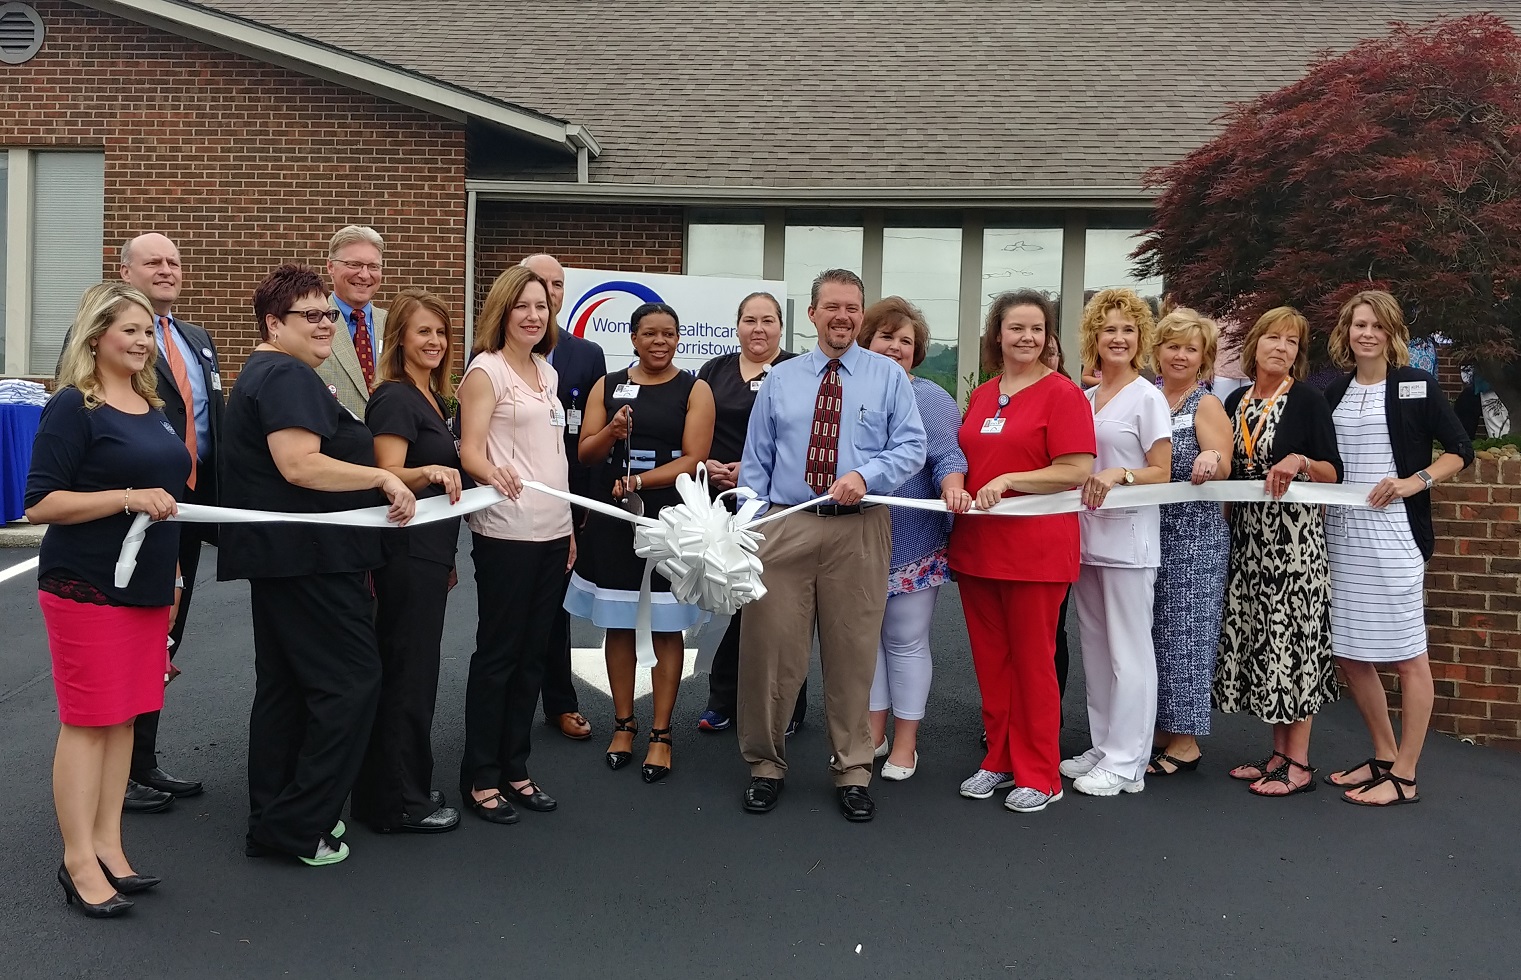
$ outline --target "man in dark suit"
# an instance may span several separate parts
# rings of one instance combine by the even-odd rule
[[[168,237],[150,232],[129,241],[122,247],[120,277],[147,295],[155,310],[157,346],[157,390],[164,403],[162,410],[195,459],[184,502],[212,505],[218,503],[216,454],[224,402],[222,374],[215,345],[207,331],[173,314],[183,282],[179,250]],[[137,716],[134,746],[124,810],[131,812],[156,812],[167,808],[176,797],[193,796],[202,792],[201,782],[172,776],[159,766],[156,749],[159,712]],[[179,650],[190,606],[203,542],[215,543],[216,525],[188,523],[181,525],[179,564],[182,585],[170,634],[170,658]]]
[[[577,450],[581,421],[592,385],[607,373],[604,351],[596,343],[579,338],[563,328],[557,332],[558,340],[548,359],[558,374],[558,397],[567,414],[565,436],[569,470],[569,491],[585,496],[589,494],[590,469],[579,461]],[[569,615],[561,608],[551,633],[549,651],[541,695],[546,724],[557,728],[567,737],[578,740],[589,738],[592,732],[590,724],[580,712],[572,678]],[[543,278],[548,286],[551,315],[557,318],[564,301],[564,269],[552,255],[540,253],[525,257],[519,264]],[[574,507],[573,518],[577,534],[585,519],[585,511]]]

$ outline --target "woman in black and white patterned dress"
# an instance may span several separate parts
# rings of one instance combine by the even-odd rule
[[[1320,506],[1274,503],[1232,504],[1230,515],[1231,542],[1225,601],[1213,694],[1220,711],[1249,711],[1273,726],[1273,750],[1263,761],[1235,767],[1230,776],[1248,782],[1254,795],[1281,796],[1313,791],[1316,786],[1308,759],[1311,724],[1320,707],[1337,697],[1330,636],[1329,572]],[[1253,385],[1229,394],[1224,407],[1234,424],[1232,479],[1262,481],[1269,496],[1280,499],[1292,481],[1341,482],[1342,470],[1329,408],[1320,392],[1298,381],[1307,370],[1308,325],[1294,309],[1281,306],[1263,315],[1244,339],[1241,363],[1253,370]]]
[[[1345,789],[1344,799],[1358,805],[1383,806],[1418,801],[1415,773],[1433,706],[1433,682],[1428,656],[1423,594],[1425,565],[1434,547],[1429,492],[1434,483],[1458,473],[1473,460],[1472,444],[1435,378],[1409,364],[1409,332],[1396,299],[1385,291],[1365,291],[1352,296],[1343,306],[1328,347],[1337,364],[1356,369],[1327,390],[1348,481],[1375,485],[1368,501],[1372,508],[1330,507],[1325,521],[1330,562],[1332,647],[1348,686],[1372,737],[1374,753],[1367,761],[1327,777],[1327,782]],[[1400,741],[1396,740],[1377,664],[1390,664],[1399,674],[1403,710]],[[1440,440],[1445,452],[1433,462],[1431,445]]]

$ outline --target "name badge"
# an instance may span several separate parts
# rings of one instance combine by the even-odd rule
[[[1191,428],[1194,422],[1194,413],[1190,413],[1178,416],[1175,416],[1172,421],[1172,429],[1175,431]]]
[[[1426,383],[1421,381],[1415,381],[1413,382],[1400,382],[1398,396],[1401,400],[1410,399],[1425,399],[1427,391]]]
[[[751,380],[749,383],[749,388],[752,393],[758,392],[761,388],[764,376]]]
[[[213,390],[217,391],[221,391],[223,387],[221,378],[219,373],[213,372],[211,376]]]
[[[1006,420],[1001,417],[994,417],[984,420],[981,429],[981,434],[1000,434],[1004,426]]]
[[[613,399],[620,399],[631,400],[636,399],[639,393],[639,385],[632,383],[624,383],[616,386],[613,395]]]
[[[206,360],[210,363],[213,359],[212,351],[208,348],[202,348],[201,352]]]
[[[565,427],[566,423],[566,415],[561,405],[557,402],[552,405],[551,412],[551,424],[555,427]]]
[[[570,435],[578,435],[582,425],[583,413],[581,409],[571,409],[568,413],[568,430]]]

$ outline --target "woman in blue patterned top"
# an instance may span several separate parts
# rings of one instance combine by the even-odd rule
[[[949,514],[893,507],[889,588],[870,699],[871,732],[878,757],[887,756],[880,773],[885,780],[904,780],[913,775],[917,765],[917,731],[924,715],[932,674],[929,633],[938,587],[948,578],[947,543],[951,522]],[[949,473],[964,473],[968,465],[956,439],[962,418],[954,400],[940,386],[924,378],[912,378],[911,385],[927,435],[928,451],[925,467],[895,490],[897,496],[939,499],[941,480]],[[857,343],[898,362],[906,372],[921,364],[927,353],[929,329],[919,308],[893,295],[866,309]],[[890,755],[885,729],[889,710],[895,719]]]

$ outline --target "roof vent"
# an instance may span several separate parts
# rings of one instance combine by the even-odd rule
[[[44,39],[44,25],[37,12],[29,5],[15,2],[0,3],[0,64],[21,64],[27,62],[39,51]]]

